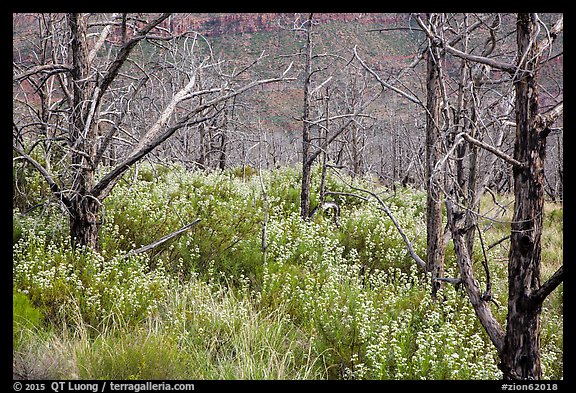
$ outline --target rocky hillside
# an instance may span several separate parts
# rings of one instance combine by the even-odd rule
[[[279,24],[289,24],[298,19],[298,14],[290,13],[223,13],[219,14],[176,14],[168,21],[171,31],[177,35],[188,30],[198,31],[207,36],[219,36],[225,34],[237,34],[279,30]],[[347,13],[321,13],[314,16],[319,23],[342,22],[355,22],[363,24],[379,24],[384,26],[403,25],[408,14]]]

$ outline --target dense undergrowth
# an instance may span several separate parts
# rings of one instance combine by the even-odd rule
[[[105,201],[99,251],[70,247],[66,218],[54,203],[28,210],[18,205],[14,210],[13,279],[14,374],[23,378],[90,379],[500,379],[496,351],[480,325],[462,289],[447,284],[441,291],[440,301],[432,301],[424,275],[409,257],[402,239],[388,218],[371,203],[351,196],[334,195],[342,209],[337,227],[329,213],[318,214],[308,223],[299,219],[299,172],[291,167],[261,173],[267,196],[265,201],[258,172],[233,169],[222,172],[189,172],[180,167],[141,166],[129,172]],[[403,227],[419,255],[425,256],[425,195],[418,190],[376,188],[365,179],[346,180],[378,192]],[[541,335],[544,378],[562,379],[563,309],[562,286],[544,303]],[[542,275],[550,275],[562,262],[562,207],[551,204],[546,211]],[[487,251],[496,303],[492,309],[503,325],[506,317],[506,241]],[[130,250],[146,245],[197,219],[201,220],[197,226],[146,253],[127,255]],[[506,235],[509,227],[504,213],[500,222],[485,221],[483,241],[490,245]],[[28,206],[42,201],[41,182],[29,173],[26,192]],[[338,176],[328,176],[327,190],[352,193]],[[446,276],[457,277],[454,256],[449,243],[446,258]],[[475,251],[476,269],[481,285],[485,285],[479,245]],[[266,235],[266,253],[262,246],[263,229]],[[263,226],[266,209],[268,214],[267,225]],[[319,197],[312,195],[313,206]]]

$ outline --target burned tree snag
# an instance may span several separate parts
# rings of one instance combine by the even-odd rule
[[[105,15],[84,13],[71,13],[56,18],[51,14],[40,15],[60,27],[53,31],[40,30],[31,34],[39,40],[58,43],[51,59],[41,56],[42,61],[51,63],[32,66],[15,62],[14,66],[18,71],[14,77],[15,87],[24,92],[28,85],[47,84],[48,78],[54,78],[54,96],[59,100],[49,105],[42,105],[38,113],[32,114],[36,122],[41,125],[30,138],[46,135],[46,126],[63,133],[62,138],[51,138],[62,142],[60,146],[64,154],[66,166],[62,173],[55,174],[48,158],[43,164],[33,158],[32,150],[39,144],[33,143],[29,152],[22,138],[13,138],[13,150],[19,155],[14,159],[23,159],[40,173],[68,213],[70,234],[72,245],[98,249],[98,232],[102,219],[102,203],[127,171],[181,129],[191,128],[210,120],[220,112],[214,109],[241,94],[262,84],[295,80],[287,75],[290,65],[280,77],[248,81],[234,80],[229,77],[206,78],[208,86],[200,86],[200,74],[209,67],[206,61],[217,62],[211,57],[200,62],[193,56],[185,56],[190,62],[190,67],[183,67],[167,82],[173,87],[173,91],[167,91],[165,97],[158,95],[158,111],[150,111],[141,119],[144,125],[141,129],[129,121],[139,117],[132,108],[139,106],[133,104],[151,98],[139,92],[154,80],[152,74],[161,75],[166,67],[151,67],[151,63],[141,63],[138,55],[132,53],[139,43],[150,40],[173,41],[178,37],[160,26],[171,14],[149,14],[150,20],[140,19],[132,28],[127,28],[127,23],[134,23],[126,15],[114,14],[109,18]],[[116,49],[104,57],[98,54],[113,26],[122,26],[122,42]],[[129,148],[118,157],[113,140],[121,128],[132,137],[131,127],[139,133]],[[115,157],[115,167],[102,173],[103,159],[111,151]],[[26,93],[23,104],[27,105],[44,94],[41,88],[31,94]],[[66,120],[60,124],[53,125],[46,121],[48,110]],[[225,148],[227,141],[225,134],[220,146],[223,153],[220,158],[221,168],[225,165]],[[15,125],[28,122],[22,113],[15,112]],[[99,124],[114,124],[104,136]],[[165,55],[181,57],[174,49]],[[211,69],[215,76],[221,76],[223,71]],[[100,17],[106,18],[104,22],[93,23]],[[95,35],[99,37],[96,41],[90,39]],[[185,31],[180,37],[191,33]]]
[[[540,284],[541,240],[543,226],[546,140],[552,125],[563,112],[563,104],[559,103],[545,113],[540,113],[538,91],[538,76],[542,61],[542,56],[550,52],[548,48],[563,29],[563,16],[549,29],[540,29],[541,21],[536,14],[518,14],[516,35],[517,43],[517,64],[505,63],[483,56],[477,56],[457,50],[446,43],[441,43],[443,50],[457,57],[505,71],[512,76],[515,92],[516,133],[513,158],[464,132],[459,134],[467,142],[490,152],[512,165],[515,205],[511,228],[508,268],[508,311],[505,331],[491,313],[489,306],[489,296],[482,296],[472,268],[471,257],[464,236],[467,228],[461,206],[464,195],[448,188],[447,206],[447,219],[450,226],[462,282],[479,319],[498,351],[504,379],[539,379],[543,376],[540,360],[540,317],[542,302],[564,280],[562,267],[544,284]],[[434,119],[434,107],[430,105],[434,98],[430,84],[434,76],[430,69],[433,64],[429,62],[428,85],[428,121]],[[428,28],[417,18],[432,43],[442,38],[434,32],[432,23]],[[433,54],[433,45],[429,45],[429,52]],[[538,37],[541,33],[545,34],[544,38]]]
[[[439,43],[431,39],[429,44],[430,50],[427,54],[427,93],[426,144],[426,183],[428,188],[427,193],[427,270],[431,275],[431,293],[434,298],[441,286],[441,281],[433,279],[443,277],[444,242],[443,237],[443,217],[442,213],[443,197],[438,177],[434,172],[437,163],[440,159],[442,154],[441,148],[442,144],[440,127],[441,115],[441,105],[440,76],[439,63],[442,55],[439,47]],[[432,31],[436,31],[438,15],[428,15],[429,27]]]
[[[540,287],[541,241],[544,206],[544,166],[546,147],[546,130],[562,110],[556,108],[547,116],[539,115],[538,88],[538,69],[541,55],[537,43],[537,15],[523,13],[518,15],[517,24],[517,40],[519,60],[515,82],[516,100],[516,136],[514,148],[514,159],[525,164],[524,167],[513,166],[515,205],[511,229],[508,275],[509,292],[507,326],[500,366],[506,379],[540,379],[542,375],[540,359],[540,325],[541,301],[532,297],[532,293],[537,293]]]
[[[301,201],[300,212],[302,219],[307,220],[310,215],[310,192],[312,173],[312,166],[313,162],[310,158],[311,136],[310,124],[309,120],[310,116],[310,94],[309,92],[312,74],[311,57],[312,59],[312,47],[311,34],[313,13],[308,16],[306,32],[305,57],[305,69],[303,103],[303,109],[302,154],[302,168]]]

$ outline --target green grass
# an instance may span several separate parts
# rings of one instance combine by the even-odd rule
[[[130,170],[105,201],[106,215],[100,233],[100,252],[71,248],[63,215],[54,207],[21,214],[15,206],[14,225],[19,231],[13,247],[14,333],[14,370],[28,378],[85,379],[500,379],[495,350],[479,323],[463,291],[448,285],[442,289],[443,302],[432,301],[422,273],[408,256],[403,241],[388,218],[371,203],[348,197],[337,197],[343,211],[337,228],[329,215],[318,214],[310,223],[299,219],[299,174],[296,167],[262,172],[269,200],[266,259],[261,251],[262,222],[266,211],[257,171],[233,169],[222,172],[189,172],[178,166],[153,168],[142,164],[137,172]],[[563,288],[562,284],[544,304],[542,316],[542,361],[545,378],[558,379],[563,377]],[[413,189],[397,190],[395,195],[377,188],[421,256],[425,253],[424,193]],[[550,275],[562,262],[562,205],[549,205],[545,217],[543,277]],[[495,296],[501,307],[492,306],[501,323],[505,322],[507,250],[505,241],[488,252]],[[145,254],[122,258],[129,250],[149,243],[199,218],[198,226]],[[506,235],[507,225],[498,223],[484,233],[487,245]],[[327,182],[332,191],[351,192],[339,178],[329,175]],[[456,276],[454,257],[447,251],[446,276]],[[482,288],[484,278],[479,251],[474,265]],[[318,190],[319,168],[314,169],[313,189]],[[369,179],[346,179],[365,188]]]
[[[43,320],[43,316],[40,310],[34,306],[28,297],[22,293],[13,293],[13,340],[14,348],[19,348],[23,342],[27,340],[28,336],[34,336],[38,331],[42,329]]]

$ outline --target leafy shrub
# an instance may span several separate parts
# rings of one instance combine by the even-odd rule
[[[263,215],[261,208],[262,202],[255,197],[254,184],[230,179],[226,173],[216,172],[190,173],[180,166],[173,166],[170,171],[159,171],[152,181],[138,181],[117,186],[105,202],[108,214],[101,232],[102,253],[110,255],[147,245],[197,219],[202,220],[196,226],[176,238],[153,249],[150,253],[153,257],[149,262],[161,261],[167,271],[181,277],[187,277],[194,271],[205,271],[211,261],[224,271],[243,273],[254,264],[252,249],[253,240],[260,232],[260,221]],[[247,250],[243,254],[248,260],[236,258],[241,250]],[[146,173],[144,168],[140,168],[140,173]]]

